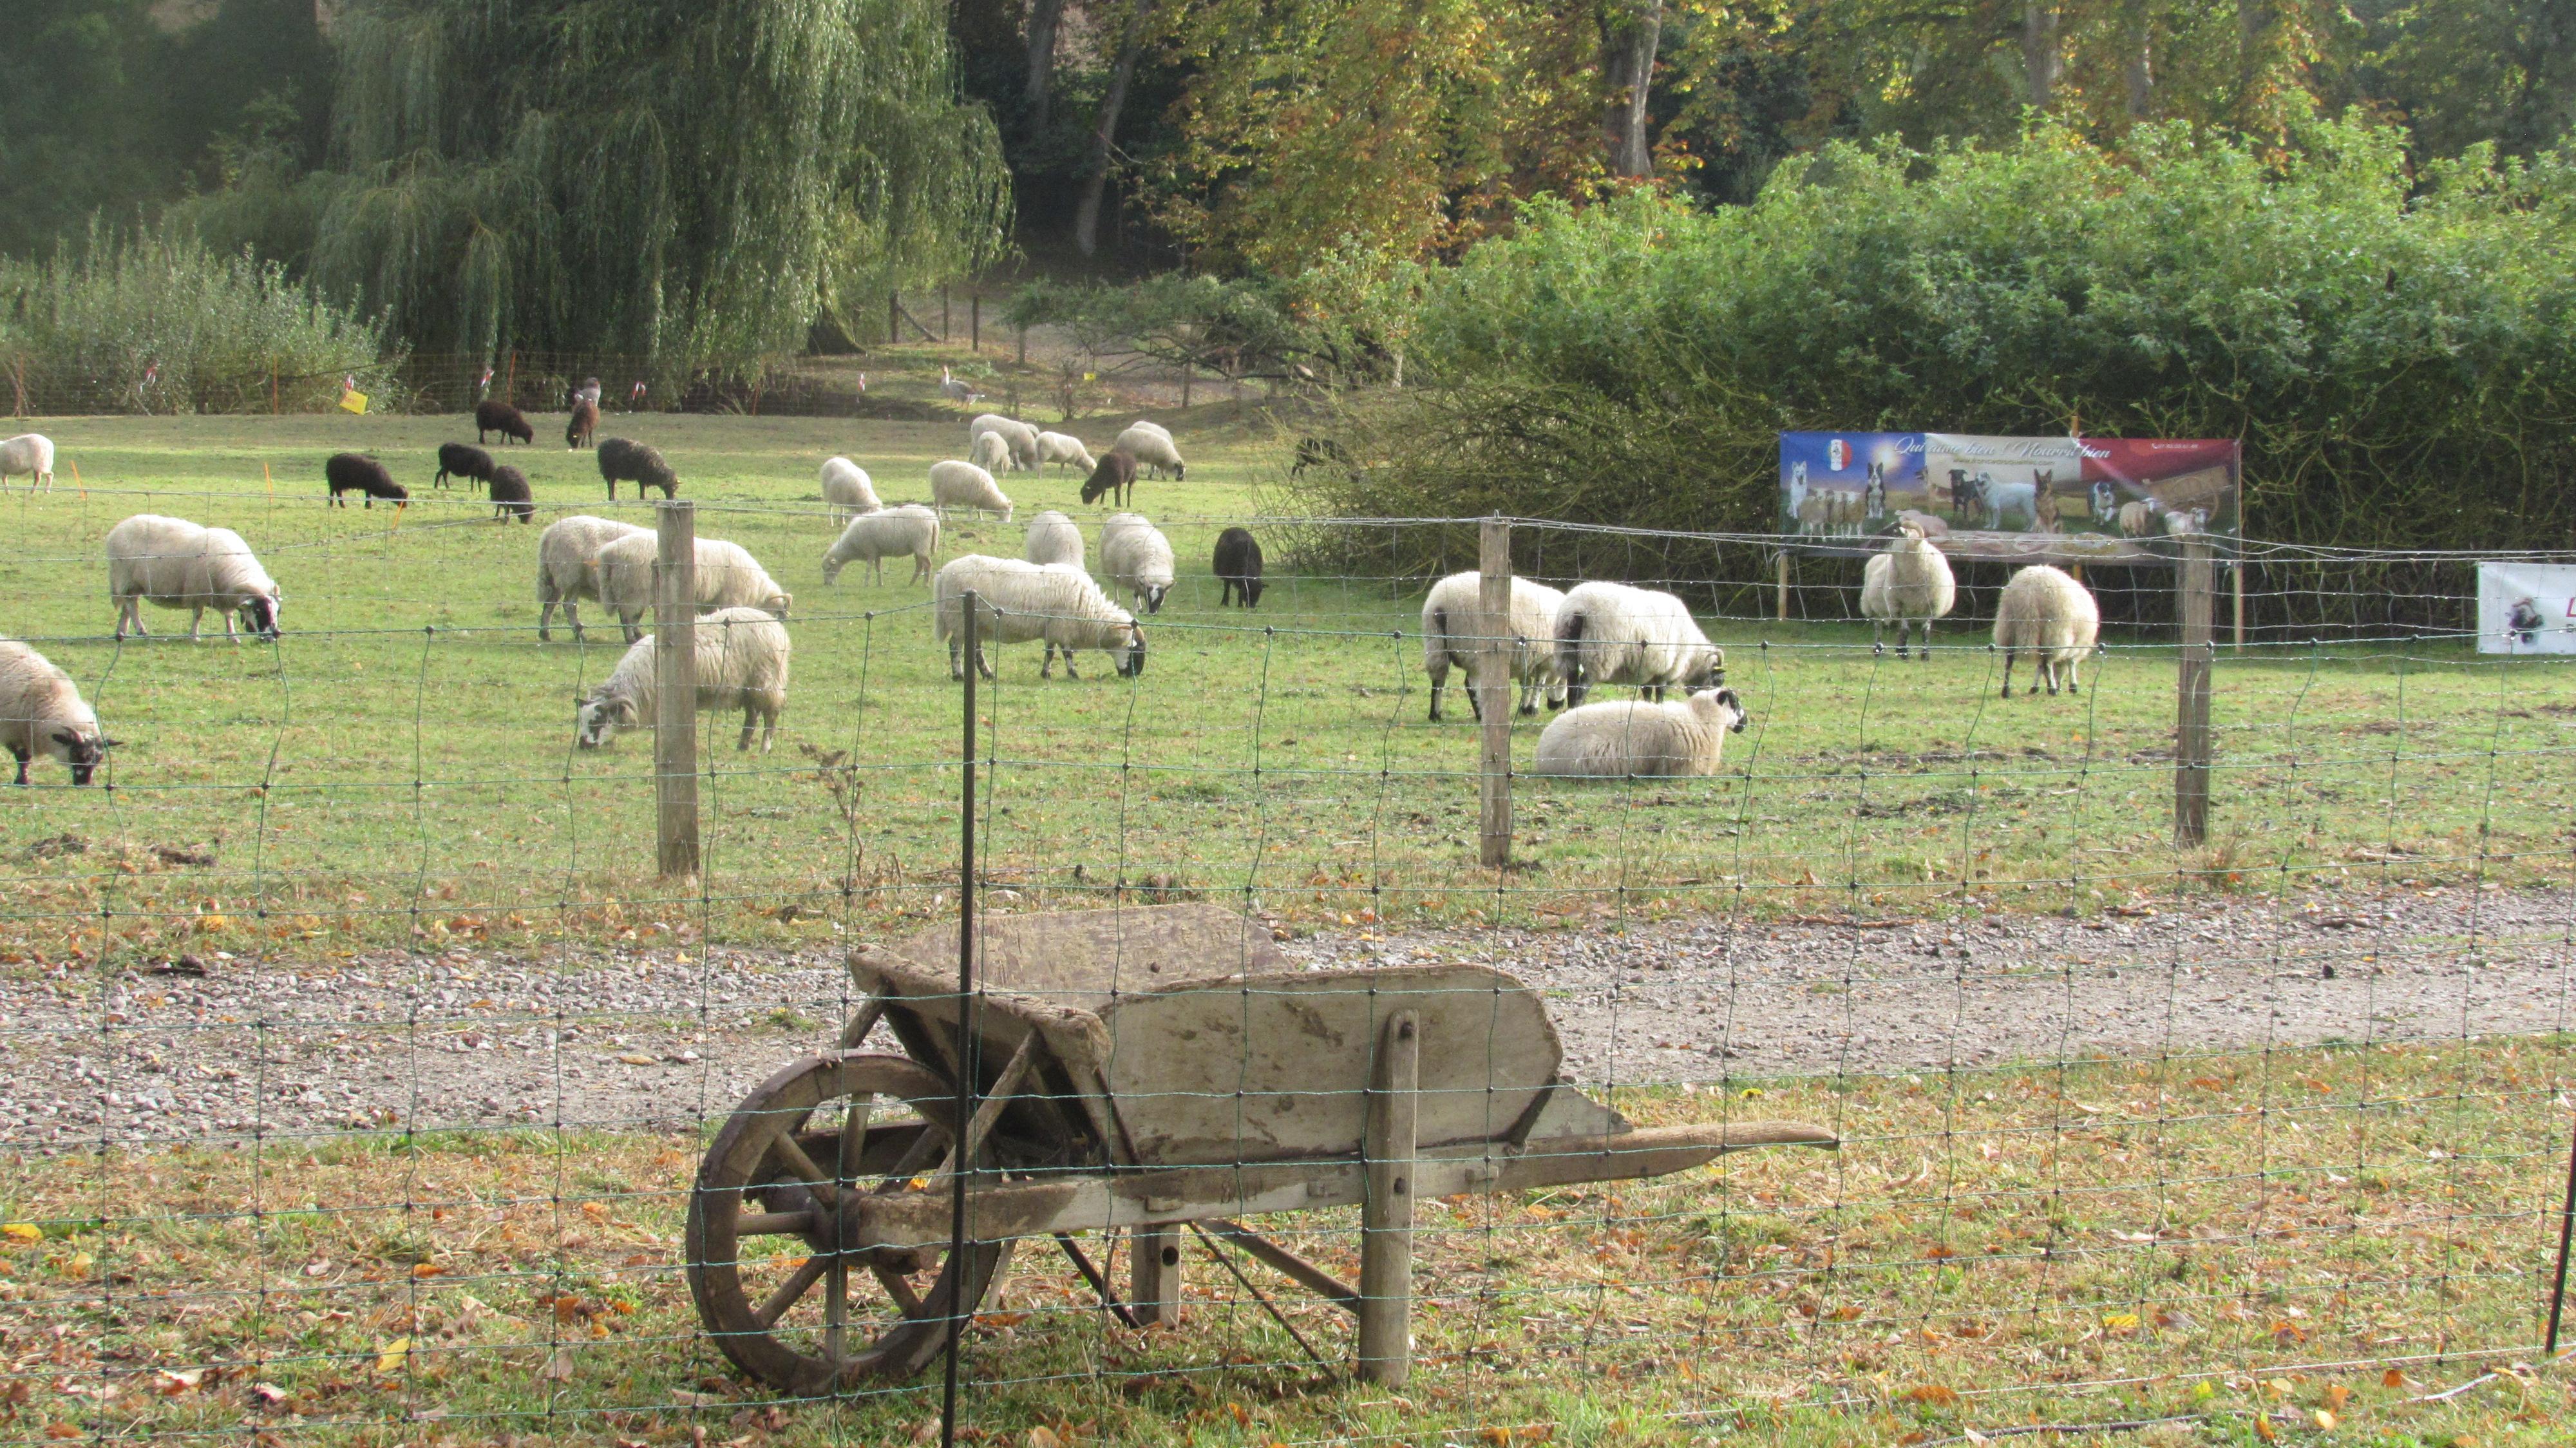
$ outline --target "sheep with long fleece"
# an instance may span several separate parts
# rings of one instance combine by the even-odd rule
[[[1126,453],[1157,477],[1167,473],[1176,481],[1185,477],[1185,465],[1170,434],[1156,425],[1140,422],[1122,431],[1112,446],[1113,450]]]
[[[2153,498],[2148,498],[2121,505],[2118,511],[2118,525],[2122,535],[2132,537],[2145,536],[2162,531],[2161,516],[2165,510],[2161,502]]]
[[[884,506],[875,492],[868,474],[847,458],[836,456],[827,459],[820,468],[820,493],[837,523],[863,514],[877,511]]]
[[[952,508],[997,512],[1006,525],[1011,519],[1015,505],[1001,490],[989,470],[972,462],[948,460],[931,464],[929,472],[933,505],[944,514]]]
[[[237,637],[236,620],[266,640],[278,637],[282,594],[239,533],[224,528],[208,528],[177,517],[143,514],[121,521],[105,537],[112,599],[119,610],[115,637],[146,636],[138,605],[146,600],[160,607],[192,610],[190,639],[200,638],[203,612],[212,607],[223,617],[227,637]]]
[[[792,600],[750,553],[730,541],[702,537],[695,540],[694,597],[700,611],[738,607],[759,609],[782,619],[788,615]],[[642,635],[638,621],[654,609],[653,569],[658,556],[658,537],[639,531],[638,535],[619,538],[603,546],[595,557],[600,602],[618,615],[628,642]]]
[[[549,624],[556,607],[560,605],[577,641],[584,637],[576,603],[582,599],[599,600],[599,575],[594,563],[601,549],[622,538],[650,535],[650,530],[623,522],[586,515],[570,515],[551,524],[539,534],[537,592],[540,605],[539,640],[549,640]]]
[[[1535,773],[1559,777],[1615,779],[1714,775],[1719,768],[1725,736],[1745,729],[1749,717],[1732,688],[1693,691],[1686,699],[1669,702],[1632,701],[1600,703],[1573,708],[1551,722],[1541,734],[1536,753]]]
[[[1008,439],[997,433],[987,432],[978,434],[971,439],[968,451],[968,461],[992,473],[1006,473],[1013,470],[1013,460]]]
[[[1114,587],[1129,591],[1133,600],[1143,605],[1148,614],[1156,614],[1176,578],[1175,554],[1169,539],[1141,513],[1121,512],[1110,515],[1102,525],[1100,564]]]
[[[909,555],[915,562],[912,584],[929,581],[941,531],[938,513],[923,505],[910,504],[857,516],[848,524],[824,557],[821,573],[824,584],[832,585],[848,562],[865,562],[872,581],[883,583],[882,563],[885,558]]]
[[[1557,671],[1567,684],[1567,703],[1579,706],[1593,685],[1613,683],[1637,685],[1648,699],[1661,700],[1668,686],[1702,689],[1724,682],[1724,652],[1706,638],[1683,601],[1673,594],[1613,583],[1587,582],[1570,591],[1558,607],[1554,629]]]
[[[103,736],[96,715],[68,674],[31,647],[15,640],[0,639],[0,740],[17,764],[15,784],[28,786],[30,760],[42,753],[67,765],[75,787],[88,785],[106,750],[117,742]]]
[[[2063,684],[2068,694],[2079,692],[2079,665],[2095,646],[2099,628],[2098,606],[2090,591],[2062,570],[2044,564],[2021,569],[2010,579],[1999,598],[1992,642],[2005,653],[2001,695],[2009,699],[2012,667],[2017,654],[2030,653],[2039,676],[2027,692],[2037,694],[2043,681],[2053,697]]]
[[[47,436],[28,432],[0,441],[0,483],[15,475],[29,475],[31,493],[40,489],[49,491],[54,481],[55,445]]]
[[[767,613],[754,608],[723,608],[697,618],[693,624],[696,709],[701,712],[741,707],[744,720],[737,751],[749,750],[756,726],[761,730],[763,754],[773,750],[777,726],[787,702],[791,648],[787,629]],[[654,637],[647,634],[632,644],[610,675],[580,703],[576,718],[576,745],[584,750],[602,747],[619,733],[651,726],[658,700]]]
[[[998,414],[982,414],[970,420],[968,437],[971,448],[979,437],[990,434],[1003,438],[1007,460],[1004,471],[1038,471],[1043,455],[1039,430],[1033,425]]]
[[[1901,521],[1888,548],[1866,561],[1859,611],[1873,623],[1874,649],[1883,649],[1883,626],[1892,620],[1899,628],[1899,658],[1907,657],[1910,631],[1919,624],[1922,632],[1923,657],[1928,661],[1934,621],[1952,611],[1957,591],[1953,574],[1942,551],[1927,541],[1921,528]]]
[[[1024,556],[1028,561],[1042,565],[1060,564],[1079,569],[1085,567],[1085,542],[1077,526],[1062,512],[1050,509],[1035,515],[1027,526]]]
[[[1430,722],[1441,722],[1441,696],[1452,665],[1468,672],[1471,711],[1481,721],[1481,702],[1473,685],[1472,660],[1479,646],[1477,621],[1482,607],[1480,573],[1469,571],[1446,576],[1433,586],[1424,602],[1421,619],[1425,667],[1430,679]],[[1517,575],[1511,579],[1507,628],[1511,641],[1508,656],[1510,677],[1520,684],[1519,714],[1535,715],[1542,688],[1552,709],[1564,707],[1565,684],[1556,667],[1554,624],[1565,593]]]
[[[1087,474],[1096,469],[1096,462],[1080,438],[1067,434],[1042,431],[1037,434],[1038,455],[1041,464],[1054,464],[1060,467],[1071,466]]]
[[[1040,641],[1045,645],[1040,678],[1050,678],[1053,657],[1062,651],[1069,679],[1075,678],[1074,651],[1092,647],[1110,652],[1120,677],[1140,676],[1145,662],[1145,637],[1131,612],[1116,605],[1086,574],[1076,568],[967,554],[942,567],[933,582],[935,637],[949,647],[952,679],[963,680],[964,595],[971,589],[979,598],[975,668],[987,679],[995,677],[982,645]]]

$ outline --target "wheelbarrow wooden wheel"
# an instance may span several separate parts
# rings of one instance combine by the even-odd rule
[[[868,1379],[905,1379],[918,1373],[943,1345],[953,1302],[979,1303],[1009,1257],[1010,1242],[970,1244],[959,1261],[944,1249],[874,1249],[859,1241],[850,1207],[862,1195],[949,1190],[931,1179],[950,1153],[954,1099],[951,1083],[907,1058],[879,1054],[839,1053],[795,1061],[753,1091],[719,1132],[701,1163],[686,1228],[687,1273],[700,1318],[722,1352],[743,1371],[785,1393],[820,1395]]]

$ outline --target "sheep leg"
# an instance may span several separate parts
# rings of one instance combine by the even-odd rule
[[[1883,638],[1884,624],[1882,620],[1873,619],[1873,657],[1884,654],[1884,645]],[[1900,633],[1899,656],[1904,657],[1904,640],[1903,625],[1900,621]]]
[[[1063,646],[1062,651],[1062,656],[1067,668],[1067,679],[1078,681],[1078,675],[1075,668],[1075,651],[1069,646]]]
[[[201,630],[203,606],[196,606],[192,611],[190,639],[195,642],[201,638]]]
[[[550,641],[549,625],[553,614],[557,606],[556,602],[549,600],[541,601],[541,609],[539,627],[539,639],[541,643]]]
[[[1524,681],[1521,686],[1520,700],[1517,711],[1519,715],[1526,717],[1536,715],[1538,707],[1538,686],[1536,681]]]
[[[983,646],[979,643],[976,652],[976,665],[979,673],[985,680],[995,680],[996,674]]]
[[[1041,679],[1048,679],[1052,677],[1051,673],[1055,647],[1052,641],[1042,641],[1042,658]]]
[[[962,656],[962,644],[959,639],[951,638],[949,647],[952,682],[962,682],[964,677],[961,660]]]
[[[1920,621],[1920,652],[1923,659],[1928,662],[1931,655],[1933,631],[1933,620],[1928,617]]]
[[[2065,666],[2067,692],[2071,695],[2079,692],[2079,676],[2081,655],[2068,660]]]
[[[17,764],[15,784],[20,787],[27,787],[29,783],[28,771],[32,752],[25,746],[12,744],[9,749]]]
[[[1441,722],[1441,698],[1447,676],[1448,666],[1445,659],[1428,669],[1430,679],[1429,722],[1436,724]],[[1474,691],[1470,687],[1469,692],[1472,704]]]
[[[743,721],[736,752],[748,752],[755,730],[755,724],[760,711],[759,705],[755,702],[745,701]]]
[[[2011,674],[2016,652],[2007,648],[2004,652],[2004,667],[2002,683],[2002,697],[2008,700],[2011,696]]]
[[[583,628],[580,622],[576,601],[568,600],[563,603],[563,611],[576,643],[584,640]]]

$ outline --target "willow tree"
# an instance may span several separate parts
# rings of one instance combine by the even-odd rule
[[[719,365],[799,344],[818,316],[849,317],[886,286],[942,279],[982,265],[1000,249],[1009,224],[1009,183],[990,116],[959,98],[942,5],[918,0],[357,0],[336,27],[342,68],[335,139],[340,167],[315,240],[314,269],[323,286],[385,310],[415,348],[477,352],[503,345],[648,353],[668,364]]]

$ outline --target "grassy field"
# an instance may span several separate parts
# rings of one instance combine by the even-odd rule
[[[663,447],[701,508],[700,531],[747,545],[794,594],[795,681],[782,748],[767,758],[732,753],[733,720],[707,719],[706,874],[687,890],[653,882],[649,738],[590,755],[571,749],[572,704],[619,656],[613,628],[540,646],[532,632],[534,527],[493,525],[479,501],[428,490],[434,444],[471,432],[452,417],[121,418],[48,420],[64,461],[55,492],[0,498],[15,545],[0,563],[0,624],[71,670],[121,741],[108,790],[71,791],[57,768],[12,802],[14,835],[47,848],[8,854],[10,952],[165,950],[185,935],[286,950],[460,934],[483,939],[708,929],[738,940],[802,938],[904,913],[931,914],[955,850],[957,700],[919,588],[818,578],[833,528],[815,499],[815,466],[834,451],[859,459],[889,499],[921,496],[925,467],[962,439],[956,424],[651,415],[607,424]],[[1765,909],[2084,908],[2144,892],[2407,878],[2563,879],[2567,865],[2566,750],[2576,673],[2540,663],[2498,665],[2448,643],[2222,655],[2214,704],[2222,751],[2210,847],[2178,852],[2168,843],[2173,660],[2160,639],[2114,640],[2080,698],[1997,700],[1981,636],[1927,664],[1872,656],[1856,628],[1715,620],[1753,719],[1720,779],[1636,786],[1520,784],[1517,868],[1502,876],[1473,865],[1475,736],[1454,689],[1446,725],[1426,723],[1416,582],[1297,575],[1271,533],[1273,587],[1258,615],[1219,609],[1206,557],[1219,528],[1278,504],[1284,452],[1260,421],[1178,419],[1192,477],[1139,488],[1182,556],[1181,586],[1149,625],[1149,669],[1130,685],[1094,655],[1079,682],[1037,680],[1034,648],[1004,650],[983,707],[991,753],[985,857],[1004,909],[1129,887],[1226,893],[1294,919],[1531,918],[1575,905],[1660,914],[1726,901]],[[287,591],[280,645],[189,644],[157,610],[151,640],[110,641],[99,539],[118,518],[153,509],[238,528]],[[375,451],[419,494],[405,514],[323,506],[320,460],[343,447]],[[607,506],[588,453],[516,448],[548,517]],[[954,525],[942,551],[1019,552],[1021,528],[987,520]],[[1023,513],[1075,504],[1076,478],[1006,477]]]
[[[1851,1141],[1840,1155],[1774,1150],[1661,1181],[1424,1204],[1416,1259],[1418,1372],[1402,1394],[1350,1382],[1348,1324],[1251,1263],[1244,1268],[1333,1369],[1326,1373],[1193,1243],[1184,1323],[1142,1334],[1110,1327],[1045,1241],[1030,1242],[966,1342],[969,1442],[1082,1444],[1467,1443],[1905,1445],[2053,1423],[2161,1422],[2144,1433],[2067,1433],[2062,1443],[2298,1443],[2486,1448],[2565,1443],[2574,1402],[2562,1370],[2520,1368],[2450,1399],[2422,1400],[2513,1363],[2536,1339],[2563,1148],[2567,1042],[2539,1039],[2469,1046],[2285,1051],[2235,1061],[2087,1062],[2001,1073],[1775,1082],[1733,1094],[1627,1091],[1618,1104],[1649,1123],[1759,1111],[1835,1122]],[[534,1133],[21,1159],[0,1167],[0,1202],[18,1227],[0,1248],[6,1440],[189,1441],[188,1434],[283,1443],[902,1444],[937,1410],[938,1374],[831,1402],[778,1402],[739,1380],[698,1333],[675,1245],[696,1140]],[[1356,1260],[1351,1213],[1335,1210],[1266,1224],[1347,1280]]]

